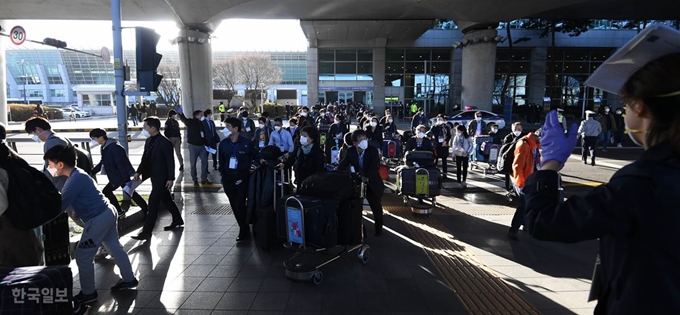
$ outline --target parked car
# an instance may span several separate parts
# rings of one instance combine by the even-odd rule
[[[90,117],[91,116],[89,112],[80,110],[77,108],[72,107],[68,106],[70,107],[65,107],[60,109],[63,113],[64,118],[65,117],[69,117],[74,114],[76,118]]]
[[[488,111],[480,110],[469,110],[467,111],[459,111],[454,113],[448,117],[448,120],[454,123],[457,122],[462,125],[466,126],[468,122],[475,119],[475,113],[479,111],[482,113],[482,120],[487,124],[492,122],[498,125],[499,129],[505,129],[506,123],[503,117],[494,113]],[[436,117],[431,119],[430,123],[433,125],[436,121]]]

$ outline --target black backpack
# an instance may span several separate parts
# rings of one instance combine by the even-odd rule
[[[504,144],[499,151],[499,154],[497,160],[497,171],[501,173],[505,173],[512,174],[512,165],[514,161],[515,157],[514,152],[516,145],[519,140],[524,137],[516,137],[512,142]]]
[[[20,230],[28,230],[36,228],[49,222],[61,214],[61,197],[60,193],[49,178],[45,174],[31,166],[27,162],[14,152],[9,149],[6,145],[2,144],[0,147],[0,166],[7,172],[9,183],[7,193],[8,203],[8,207],[6,211],[3,215],[7,217],[14,227]]]

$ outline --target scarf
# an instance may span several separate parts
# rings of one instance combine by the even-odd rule
[[[313,147],[313,145],[305,145],[307,146],[302,146],[302,151],[304,155],[308,155],[311,151]]]

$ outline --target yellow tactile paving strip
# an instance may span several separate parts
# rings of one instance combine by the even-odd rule
[[[423,248],[456,296],[469,314],[541,314],[510,286],[501,279],[472,253],[466,250],[465,246],[459,243],[449,231],[433,216],[414,216],[408,206],[384,206],[386,213],[403,222],[417,243],[422,244]]]

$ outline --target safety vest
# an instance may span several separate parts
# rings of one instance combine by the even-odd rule
[[[417,103],[416,105],[415,103],[411,105],[411,111],[412,113],[416,113],[418,110]]]
[[[219,108],[219,112],[221,113],[225,113],[226,112],[226,108],[225,108],[224,104],[220,104]]]
[[[564,119],[564,116],[563,115],[558,113],[557,117],[559,122],[562,123]]]

